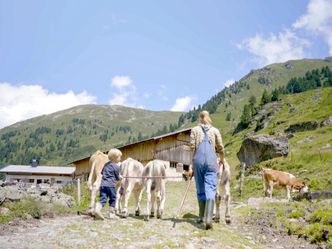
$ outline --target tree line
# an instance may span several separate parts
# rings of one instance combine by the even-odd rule
[[[303,92],[323,87],[332,87],[332,72],[330,68],[326,66],[320,69],[316,69],[309,71],[307,71],[303,77],[296,77],[292,78],[288,81],[287,85],[274,89],[270,93],[265,89],[260,99],[260,103],[257,103],[255,96],[251,96],[247,104],[244,105],[241,117],[239,122],[234,132],[237,132],[247,128],[250,124],[253,118],[262,107],[264,105],[271,102],[280,100],[281,95],[290,94],[294,94]]]
[[[219,105],[223,103],[224,101],[227,105],[231,104],[229,100],[232,95],[240,93],[242,91],[250,88],[249,84],[245,81],[241,81],[239,82],[235,82],[230,86],[225,88],[202,105],[199,105],[197,108],[195,107],[191,110],[188,112],[183,114],[179,117],[177,126],[180,127],[184,124],[188,122],[194,122],[198,120],[199,114],[202,110],[206,110],[211,114],[215,113],[217,110]]]

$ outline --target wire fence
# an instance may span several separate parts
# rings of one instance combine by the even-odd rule
[[[182,176],[123,176],[122,178],[130,179],[134,178],[132,179],[147,179],[160,178],[165,179],[169,178],[176,179],[181,179],[184,177]]]

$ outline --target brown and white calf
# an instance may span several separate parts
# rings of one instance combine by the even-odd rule
[[[121,163],[120,168],[120,174],[122,177],[121,184],[121,188],[118,189],[117,198],[117,212],[124,218],[128,216],[128,202],[131,194],[133,191],[136,201],[135,215],[140,216],[140,203],[142,198],[142,194],[144,189],[142,177],[144,166],[139,161],[129,158]],[[124,205],[122,209],[121,202],[123,198]]]
[[[166,172],[167,164],[165,161],[157,160],[150,161],[144,168],[143,173],[144,188],[145,187],[147,195],[147,201],[145,219],[147,222],[151,216],[153,218],[156,210],[158,220],[162,217],[163,212],[166,198],[165,193],[166,195]]]
[[[98,150],[90,157],[89,162],[90,172],[87,184],[90,191],[91,191],[90,198],[90,207],[88,213],[92,215],[94,211],[95,201],[97,193],[99,190],[102,178],[102,174],[101,173],[103,168],[105,164],[109,160],[107,155],[106,155],[102,152]]]
[[[263,167],[262,171],[262,175],[264,186],[265,195],[270,197],[271,199],[274,186],[280,186],[286,188],[287,198],[290,201],[291,197],[290,193],[295,190],[299,191],[300,193],[304,193],[309,191],[309,188],[306,182],[298,179],[293,175],[289,173],[281,171],[270,169],[264,169]]]

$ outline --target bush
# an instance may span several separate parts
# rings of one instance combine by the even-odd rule
[[[18,202],[14,202],[9,204],[8,207],[10,209],[12,216],[25,219],[27,214],[28,214],[37,219],[41,218],[41,216],[45,213],[46,209],[42,202],[36,200],[32,198],[28,198]]]
[[[288,218],[294,218],[296,219],[304,216],[304,211],[301,209],[297,209],[299,210],[294,210],[288,214]]]
[[[321,223],[325,225],[332,225],[332,209],[323,207],[325,208],[320,208],[314,211],[309,217],[309,222],[314,223],[320,222]]]
[[[309,239],[311,243],[316,243],[329,240],[329,234],[331,230],[332,232],[332,226],[325,226],[318,223],[315,223],[308,227],[305,231],[305,235],[308,236]]]
[[[0,216],[0,224],[5,224],[12,220],[19,219],[27,219],[29,214],[36,219],[40,219],[44,216],[49,217],[53,217],[56,215],[61,215],[70,213],[74,211],[73,209],[59,205],[54,205],[46,204],[40,201],[30,197],[31,198],[24,199],[20,201],[16,202],[5,203],[3,206],[8,208],[10,211],[7,216]]]

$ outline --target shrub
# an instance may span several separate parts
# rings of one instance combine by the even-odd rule
[[[294,210],[288,214],[288,218],[299,218],[304,216],[304,211],[301,209],[297,209],[299,210]]]
[[[316,210],[309,216],[309,222],[314,223],[320,222],[321,223],[325,225],[332,225],[332,210],[331,208],[327,208],[323,207]]]
[[[46,210],[45,205],[43,205],[43,203],[32,198],[28,198],[18,202],[10,203],[8,207],[10,210],[13,216],[16,217],[25,219],[27,214],[28,214],[37,219],[41,218],[41,217],[44,213]]]
[[[305,235],[307,235],[308,236],[311,243],[316,243],[329,240],[329,234],[331,230],[332,232],[332,226],[325,226],[318,223],[315,223],[311,225],[305,230]]]

